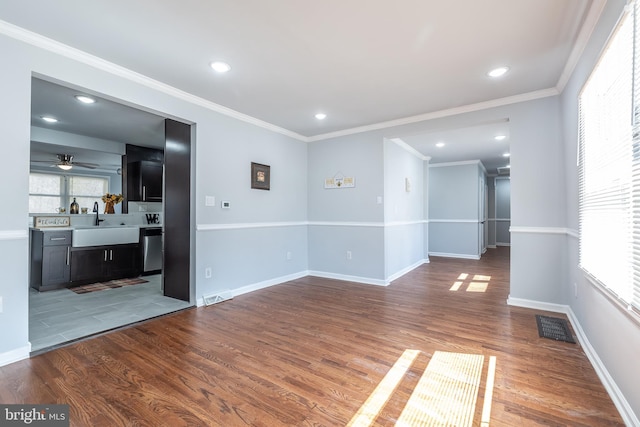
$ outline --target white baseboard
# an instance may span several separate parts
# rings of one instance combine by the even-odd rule
[[[567,314],[570,306],[565,305],[550,303],[543,302],[532,300],[516,298],[509,296],[507,300],[508,305],[539,310]]]
[[[433,252],[429,252],[429,256],[445,257],[450,258],[470,259],[475,260],[479,260],[480,256],[478,255],[462,254],[449,253]]]
[[[388,286],[390,283],[384,280],[362,277],[358,276],[354,276],[332,273],[317,271],[309,271],[308,275],[317,277],[333,279],[353,282],[381,286]]]
[[[570,306],[509,297],[507,301],[508,305],[566,314],[570,321],[582,348],[608,393],[626,425],[631,426],[640,426],[640,420],[633,410],[606,368],[606,367],[591,344],[574,313]]]
[[[428,258],[419,261],[414,264],[403,269],[387,277],[386,281],[389,283],[397,279],[422,265],[430,262]]]
[[[235,289],[231,290],[233,297],[266,288],[297,279],[308,276],[310,274],[306,271],[296,273],[271,279],[264,281],[248,285]],[[200,307],[204,305],[204,297],[199,297],[196,302],[197,307]]]
[[[487,245],[487,249],[488,248],[494,249],[498,247],[494,244],[495,245]]]
[[[509,247],[512,245],[510,243],[506,243],[496,242],[496,246]]]
[[[31,343],[27,344],[29,345],[19,348],[0,354],[0,367],[22,360],[29,358],[31,350]]]

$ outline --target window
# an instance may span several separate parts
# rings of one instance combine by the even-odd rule
[[[29,184],[29,213],[56,213],[59,207],[64,207],[68,209],[74,197],[80,206],[92,209],[94,202],[98,201],[100,212],[103,208],[103,203],[100,197],[109,191],[109,179],[105,177],[91,176],[69,175],[38,173],[31,173]]]
[[[640,64],[634,67],[635,21],[635,11],[630,11],[624,15],[605,50],[579,96],[579,177],[580,265],[592,281],[603,287],[630,310],[640,311],[640,136],[638,131],[634,131],[634,111],[640,112],[640,97],[634,90],[640,82]]]

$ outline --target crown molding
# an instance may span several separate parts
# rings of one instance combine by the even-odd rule
[[[57,54],[142,85],[174,97],[210,110],[265,129],[293,138],[300,141],[307,142],[307,137],[215,103],[176,88],[131,70],[67,45],[1,20],[0,21],[0,33],[15,39]]]
[[[480,165],[484,168],[481,161],[479,160],[468,160],[464,161],[460,161],[441,163],[429,164],[429,168],[446,167],[452,166],[469,165]]]
[[[378,130],[446,117],[498,107],[559,95],[560,92],[555,87],[511,96],[482,102],[423,114],[399,119],[333,132],[312,136],[307,138],[309,142],[313,142],[355,134],[371,131]]]
[[[308,137],[215,103],[181,90],[131,70],[54,40],[4,21],[0,19],[0,33],[12,38],[60,55],[158,91],[168,95],[236,119],[303,142],[314,142],[344,136],[410,124],[503,106],[554,96],[560,93],[556,87],[516,95],[423,114],[389,121],[332,132]],[[598,4],[605,0],[595,0]]]
[[[427,161],[431,159],[431,157],[430,156],[426,156],[421,153],[411,146],[405,142],[400,138],[391,138],[389,140],[405,150],[411,154],[417,157],[421,160],[423,161]]]
[[[566,86],[578,63],[595,29],[607,2],[606,0],[593,0],[585,18],[562,73],[556,85],[557,92],[562,92]]]

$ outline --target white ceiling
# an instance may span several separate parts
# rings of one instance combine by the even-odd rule
[[[150,0],[55,0],[0,1],[0,19],[112,62],[212,102],[307,137],[318,139],[326,134],[562,86],[571,65],[569,59],[580,34],[588,34],[590,30],[581,28],[592,5],[604,0],[482,0],[435,1],[421,0],[327,0],[320,2],[297,0],[184,0],[177,2]],[[207,64],[221,58],[233,66],[226,75],[215,74]],[[485,73],[500,64],[510,66],[510,72],[501,79],[490,79]],[[329,116],[323,121],[315,120],[314,113],[321,111]]]

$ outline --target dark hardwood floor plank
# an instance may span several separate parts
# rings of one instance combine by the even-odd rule
[[[5,403],[69,403],[72,426],[343,426],[349,423],[406,350],[415,350],[417,355],[375,416],[372,426],[394,426],[436,352],[484,355],[473,425],[479,426],[487,387],[489,357],[496,356],[496,367],[491,408],[491,426],[623,426],[621,419],[580,345],[539,338],[534,314],[562,316],[506,305],[509,292],[509,249],[490,249],[481,261],[435,258],[385,287],[308,276],[207,307],[192,309],[142,323],[64,347],[0,368],[0,402]]]

